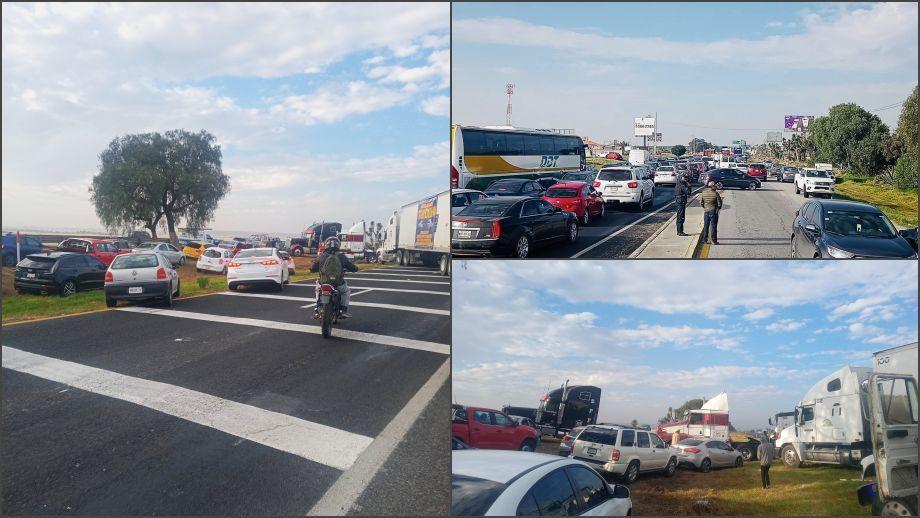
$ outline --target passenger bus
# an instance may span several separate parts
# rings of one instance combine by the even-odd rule
[[[568,135],[549,130],[530,130],[510,128],[497,128],[451,125],[451,184],[453,188],[466,188],[483,190],[495,180],[512,177],[535,179],[548,176],[560,177],[563,172],[581,170],[586,167],[585,148],[582,138],[575,135]]]

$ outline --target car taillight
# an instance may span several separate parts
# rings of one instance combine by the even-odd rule
[[[599,181],[595,181],[594,183],[593,181],[593,186],[596,188],[601,186],[601,183]]]
[[[684,451],[685,452],[689,453],[696,454],[701,452],[701,450],[697,448],[692,447],[690,448],[685,448]]]
[[[159,267],[156,273],[156,278],[159,280],[163,280],[167,279],[167,275],[165,270],[163,267]]]
[[[499,238],[501,234],[500,221],[496,220],[492,222],[491,238]]]
[[[638,186],[638,182],[634,181],[632,181],[627,183],[627,187],[630,188],[637,188]]]
[[[451,164],[450,173],[451,188],[458,188],[459,177],[459,173],[455,167]]]
[[[239,267],[241,264],[237,262],[232,261],[228,263],[229,268],[230,267]]]
[[[611,461],[615,462],[619,460],[620,456],[620,451],[616,449],[612,449],[611,452],[610,457],[610,461]]]
[[[114,282],[113,273],[112,275],[111,271],[106,271],[105,276],[104,282],[106,283],[110,283]]]
[[[321,288],[321,292],[325,295],[326,295],[330,294],[332,290],[332,286],[328,284],[323,284]]]
[[[572,437],[570,435],[566,434],[561,441],[565,443],[571,441],[572,439]]]
[[[278,261],[274,259],[268,259],[270,260],[265,260],[260,263],[262,265],[277,265],[278,263]]]

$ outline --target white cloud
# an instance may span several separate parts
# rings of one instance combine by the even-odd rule
[[[765,326],[765,329],[772,332],[789,332],[794,331],[801,328],[805,325],[804,322],[795,321],[791,319],[783,319]]]
[[[314,124],[319,122],[328,123],[335,122],[350,116],[364,114],[392,107],[407,102],[410,97],[408,92],[379,86],[362,81],[352,81],[341,89],[329,87],[308,94],[287,96],[269,109],[271,114],[292,120],[305,125]]]
[[[433,116],[450,116],[450,96],[436,96],[424,100],[421,106],[421,110],[426,113]]]
[[[749,313],[745,314],[743,318],[753,321],[760,320],[771,316],[776,312],[771,308],[760,308]]]

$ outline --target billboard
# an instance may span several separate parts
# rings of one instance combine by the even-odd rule
[[[775,132],[767,132],[766,137],[766,143],[782,143],[782,137],[783,133],[780,131]]]
[[[791,115],[786,115],[784,127],[786,131],[803,131],[807,130],[810,123],[814,120],[815,116]]]
[[[655,117],[636,117],[634,120],[634,136],[639,137],[643,136],[648,137],[652,136],[655,132]]]
[[[415,247],[423,249],[432,249],[433,245],[434,235],[437,229],[438,216],[437,211],[437,195],[428,199],[419,202],[417,212],[417,218],[415,240]]]

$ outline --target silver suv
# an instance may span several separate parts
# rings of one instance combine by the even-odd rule
[[[652,178],[652,174],[648,166],[641,165],[607,166],[601,168],[595,180],[593,185],[602,195],[604,202],[608,204],[625,204],[632,205],[640,211],[653,204],[655,184]]]
[[[676,451],[672,450],[653,432],[616,426],[595,425],[585,428],[574,441],[572,448],[572,458],[586,462],[602,473],[607,473],[623,478],[627,484],[634,482],[641,473],[660,471],[666,476],[671,476],[675,473],[678,462]]]

